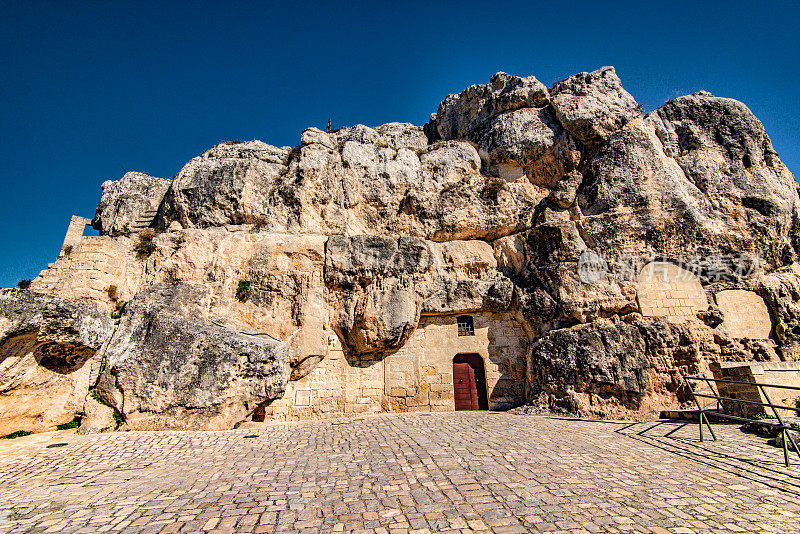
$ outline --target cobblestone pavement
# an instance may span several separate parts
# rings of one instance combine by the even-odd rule
[[[635,424],[473,412],[427,414],[388,414],[348,420],[266,424],[225,432],[134,432],[79,436],[70,431],[34,435],[0,443],[0,532],[350,532],[415,533],[434,532],[648,532],[653,533],[800,532],[800,465],[784,468],[781,450],[732,426],[716,426],[721,441],[698,443],[696,426],[654,422]],[[57,442],[68,443],[64,447],[47,448]]]

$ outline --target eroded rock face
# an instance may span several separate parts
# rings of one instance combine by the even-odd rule
[[[83,400],[99,365],[97,354],[112,332],[112,325],[108,313],[95,305],[61,299],[29,291],[0,289],[0,436],[19,430],[38,431],[52,429],[57,425],[69,422],[83,411]]]
[[[715,97],[706,91],[673,99],[647,117],[647,121],[652,123],[663,146],[663,154],[675,160],[683,171],[683,180],[698,190],[709,202],[702,206],[705,225],[719,229],[715,232],[703,231],[705,239],[724,240],[724,244],[715,246],[758,255],[773,269],[793,262],[798,235],[798,205],[797,182],[777,156],[761,123],[744,104],[731,99]]]
[[[426,126],[426,132],[432,140],[467,140],[477,147],[487,173],[497,176],[508,182],[525,181],[526,176],[533,184],[550,186],[574,168],[580,159],[580,149],[563,130],[550,103],[549,95],[545,87],[533,77],[524,78],[497,72],[487,85],[471,86],[457,95],[449,95],[441,104]]]
[[[109,270],[103,278],[104,286],[119,272],[137,272],[136,280],[118,280],[124,294],[140,293],[128,305],[109,349],[99,389],[123,414],[129,428],[226,428],[237,424],[257,406],[280,396],[288,379],[305,385],[294,398],[304,406],[313,401],[308,375],[323,368],[330,350],[343,351],[348,366],[343,373],[364,369],[403,350],[423,316],[497,312],[515,316],[533,345],[528,358],[527,387],[533,397],[553,409],[615,417],[645,417],[688,400],[681,375],[707,371],[711,361],[790,360],[800,358],[800,274],[795,263],[800,246],[800,199],[794,178],[775,153],[762,125],[743,104],[702,92],[673,100],[644,117],[611,66],[569,77],[548,89],[534,78],[497,73],[488,82],[446,97],[424,127],[395,122],[371,128],[361,125],[325,132],[312,127],[302,132],[299,147],[276,147],[258,141],[221,143],[189,162],[171,182],[129,173],[119,182],[106,184],[94,224],[105,234],[115,235],[138,213],[160,205],[151,255],[126,257],[141,269]],[[729,290],[755,291],[765,300],[773,327],[771,340],[728,335],[713,295]],[[59,275],[65,287],[98,282],[78,259],[64,258],[36,285],[57,293]],[[656,264],[693,275],[693,295],[681,294],[681,285],[664,292],[642,278],[642,266]],[[380,380],[371,374],[358,394],[380,406]]]
[[[151,176],[145,173],[135,172],[128,172],[119,180],[109,180],[102,184],[102,196],[97,208],[95,216],[91,225],[102,234],[115,235],[129,233],[144,214],[157,210],[170,184],[170,180]]]
[[[480,310],[498,311],[507,309],[511,305],[513,286],[510,280],[497,271],[495,258],[491,247],[483,241],[454,241],[441,244],[412,238],[396,238],[373,236],[331,236],[326,244],[326,284],[329,289],[329,298],[339,305],[332,325],[344,342],[356,355],[367,355],[400,348],[418,325],[420,313],[450,313]]]
[[[98,392],[103,399],[122,413],[127,429],[162,429],[166,428],[219,429],[230,428],[261,404],[282,395],[288,377],[285,346],[271,339],[244,333],[209,322],[207,314],[210,293],[205,286],[180,283],[153,285],[129,303],[118,328],[106,351],[104,366],[98,385]]]
[[[636,326],[623,323],[617,324],[597,321],[593,323],[550,331],[533,344],[529,363],[530,383],[538,391],[545,391],[552,396],[551,403],[573,412],[584,407],[577,395],[595,396],[600,399],[612,398],[625,404],[631,403],[634,410],[650,384],[649,370],[650,366],[645,339]]]
[[[595,144],[603,141],[633,118],[640,114],[640,108],[632,97],[623,87],[613,67],[604,67],[595,71],[576,74],[556,84],[551,90],[551,102],[560,123],[576,138],[584,144]]]
[[[275,147],[259,141],[249,142],[223,143],[214,147],[188,162],[175,177],[166,193],[164,213],[159,215],[170,221],[177,221],[185,227],[207,227],[268,221],[271,217],[270,210],[270,198],[281,185],[282,177],[286,172],[290,149]]]

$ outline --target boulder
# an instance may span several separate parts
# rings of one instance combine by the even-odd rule
[[[187,163],[172,181],[164,199],[164,210],[159,215],[158,225],[164,229],[173,221],[178,221],[184,228],[219,226],[230,224],[252,223],[265,224],[273,222],[277,215],[271,212],[270,200],[275,190],[281,186],[282,178],[286,173],[290,151],[288,147],[278,148],[259,141],[244,142],[227,142],[219,144]]]
[[[385,356],[387,352],[401,347],[417,327],[421,313],[448,314],[481,310],[498,311],[508,309],[512,301],[513,283],[498,271],[492,247],[483,241],[454,241],[438,243],[411,238],[394,238],[374,236],[330,236],[326,246],[325,281],[330,301],[334,303],[335,316],[333,326],[344,346],[357,356],[374,355]]]
[[[683,181],[699,192],[708,202],[700,205],[710,225],[721,229],[716,236],[705,230],[699,241],[721,239],[724,247],[732,252],[758,255],[773,269],[793,262],[800,235],[798,227],[800,203],[795,179],[778,157],[761,123],[745,105],[732,99],[716,97],[706,91],[674,99],[647,116],[647,122],[651,123],[662,144],[663,154],[677,162],[683,172]]]
[[[171,182],[169,179],[157,178],[141,172],[127,172],[121,179],[114,181],[108,180],[102,184],[102,196],[91,225],[103,235],[117,235],[130,233],[141,220],[158,209]],[[150,216],[151,223],[154,216]]]
[[[556,118],[553,108],[548,105],[550,99],[546,87],[533,77],[524,78],[497,72],[491,79],[489,84],[472,86],[457,95],[450,95],[440,103],[439,108],[425,127],[430,140],[466,140],[476,146],[486,172],[510,182],[529,180],[537,185],[551,185],[576,167],[581,157],[580,148],[564,131]]]
[[[573,75],[554,85],[550,91],[552,104],[556,117],[566,130],[581,142],[587,145],[595,145],[603,142],[613,133],[633,118],[641,114],[640,108],[632,97],[623,87],[613,67],[607,66],[591,72],[585,72]]]
[[[128,304],[119,326],[108,347],[97,390],[102,400],[121,412],[127,429],[231,429],[263,403],[282,396],[288,377],[285,345],[268,338],[244,333],[209,322],[207,312],[210,296],[208,289],[201,285],[175,283],[153,285]]]
[[[83,435],[98,433],[115,430],[117,426],[114,409],[98,401],[92,393],[86,396],[84,403],[83,415],[77,433]]]
[[[0,293],[0,435],[6,435],[17,430],[38,431],[54,429],[57,425],[67,423],[83,411],[83,401],[99,367],[98,352],[111,335],[112,323],[108,313],[95,305],[61,299],[53,296],[22,290],[2,289]]]
[[[612,324],[600,321],[589,324],[583,324],[572,327],[553,330],[545,334],[533,344],[530,355],[529,369],[531,384],[535,388],[558,392],[574,391],[608,397],[615,396],[625,401],[633,401],[644,394],[650,382],[648,374],[649,362],[646,343],[638,328],[624,323]]]
[[[546,106],[549,101],[549,95],[546,87],[534,77],[521,77],[499,72],[491,77],[489,84],[471,86],[456,95],[450,94],[440,103],[437,111],[431,118],[425,129],[430,140],[464,139],[473,132],[483,127],[487,120],[502,113],[527,108]]]

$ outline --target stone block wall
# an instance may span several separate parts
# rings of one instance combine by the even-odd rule
[[[715,378],[757,383],[800,387],[800,362],[755,362],[751,363],[731,362],[729,363],[711,363],[710,368]],[[717,383],[716,387],[720,395],[737,399],[766,403],[767,399],[756,385]],[[768,387],[763,387],[773,404],[795,407],[800,395],[800,391]],[[735,415],[752,418],[762,413],[766,413],[770,417],[774,417],[772,410],[768,407],[729,402],[725,405],[725,410]],[[795,417],[798,413],[790,410],[779,410],[781,416]]]
[[[735,338],[768,339],[772,329],[772,325],[768,309],[762,297],[753,291],[739,290],[723,290],[715,295],[715,299],[724,316],[723,326],[730,335]]]
[[[639,274],[639,288],[637,296],[642,315],[656,317],[664,317],[669,321],[679,323],[695,317],[697,312],[708,308],[707,297],[698,277],[694,274],[676,265],[665,262],[652,262],[645,266]]]
[[[135,294],[137,286],[143,275],[143,265],[136,261],[131,252],[132,242],[126,238],[114,238],[102,236],[87,236],[81,238],[77,244],[73,245],[69,254],[61,256],[37,277],[31,282],[30,290],[50,294],[69,299],[87,298],[109,307],[113,304],[108,295],[108,286],[115,285],[118,290],[118,300],[129,300]]]
[[[67,251],[72,249],[80,243],[84,233],[86,226],[91,224],[91,219],[74,215],[71,218],[59,255],[60,256],[67,254]]]
[[[304,378],[289,383],[283,398],[274,401],[253,417],[257,420],[281,420],[388,411],[454,411],[453,386],[453,358],[458,354],[474,353],[480,355],[484,361],[489,409],[503,409],[524,403],[525,366],[528,338],[522,326],[509,313],[476,313],[472,315],[474,323],[475,336],[459,336],[456,315],[422,317],[419,326],[406,344],[399,350],[383,358],[351,360],[345,354],[336,335],[328,333],[328,353],[321,363]]]

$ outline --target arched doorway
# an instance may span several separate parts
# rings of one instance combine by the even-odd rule
[[[483,359],[477,354],[459,354],[454,357],[453,364],[453,377],[455,410],[488,410],[488,403]]]

